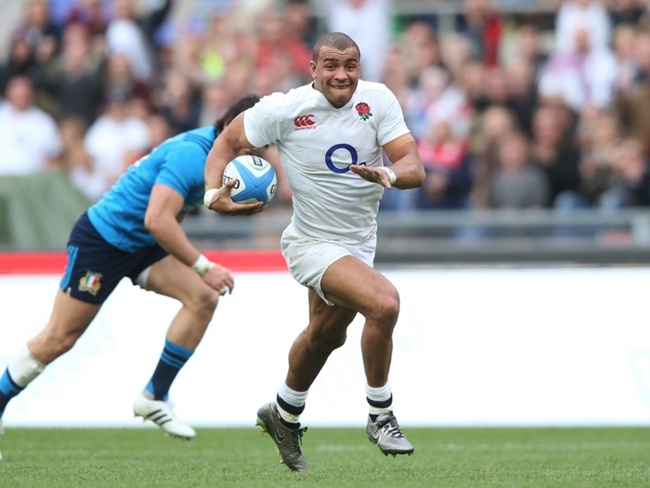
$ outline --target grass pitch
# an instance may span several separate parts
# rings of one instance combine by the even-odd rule
[[[167,438],[157,429],[22,429],[9,427],[0,441],[0,486],[4,488],[109,487],[352,487],[356,488],[411,487],[545,487],[560,488],[583,487],[650,487],[650,428],[590,428],[428,429],[404,428],[405,432],[416,448],[413,456],[384,457],[367,439],[363,427],[351,429],[310,428],[303,439],[303,451],[310,465],[308,473],[293,473],[280,464],[272,440],[253,427],[244,429],[199,429],[196,440],[188,442]]]

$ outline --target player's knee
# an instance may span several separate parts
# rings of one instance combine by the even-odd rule
[[[400,300],[399,295],[395,290],[395,292],[379,294],[374,302],[370,312],[366,318],[373,322],[394,325],[398,317],[400,309]]]
[[[219,293],[211,288],[205,287],[200,291],[192,296],[192,304],[187,304],[200,313],[212,315],[216,309],[219,299]]]
[[[46,358],[48,363],[66,353],[72,349],[81,335],[75,334],[69,334],[64,336],[51,338],[43,342],[45,349],[43,354]]]

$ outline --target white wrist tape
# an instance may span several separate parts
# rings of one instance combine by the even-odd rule
[[[207,190],[204,195],[204,206],[208,208],[209,208],[211,204],[215,201],[219,199],[220,195],[219,193],[219,189],[213,188],[208,190]]]
[[[378,168],[388,174],[391,185],[395,184],[397,177],[394,171],[387,167],[383,166]]]
[[[192,269],[201,276],[204,276],[209,270],[215,266],[215,263],[209,261],[207,257],[201,254],[194,264],[192,265]]]

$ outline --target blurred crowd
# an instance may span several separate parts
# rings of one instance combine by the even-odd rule
[[[545,5],[539,9],[504,9],[498,0],[459,0],[457,14],[443,22],[432,1],[419,14],[397,15],[396,0],[238,0],[29,0],[19,4],[25,11],[11,26],[0,64],[0,177],[32,174],[49,170],[62,170],[90,201],[96,201],[132,163],[169,136],[202,125],[212,124],[230,104],[249,92],[261,96],[310,82],[308,65],[314,40],[325,31],[343,31],[354,37],[362,51],[362,78],[387,84],[398,97],[428,173],[424,187],[415,190],[386,192],[381,211],[422,209],[549,208],[568,210],[587,208],[616,209],[650,205],[650,2],[643,0],[546,0],[521,3]],[[271,207],[290,206],[290,195],[284,192]]]

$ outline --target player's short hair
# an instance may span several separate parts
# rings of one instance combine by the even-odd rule
[[[344,51],[353,47],[357,52],[360,58],[361,55],[360,50],[357,44],[352,38],[345,34],[340,32],[331,32],[333,33],[328,33],[322,36],[315,44],[312,51],[312,59],[315,64],[317,62],[320,51],[323,47],[329,47],[340,51]]]
[[[228,108],[224,115],[215,122],[215,138],[237,115],[254,106],[260,99],[256,94],[249,94],[239,100]]]

